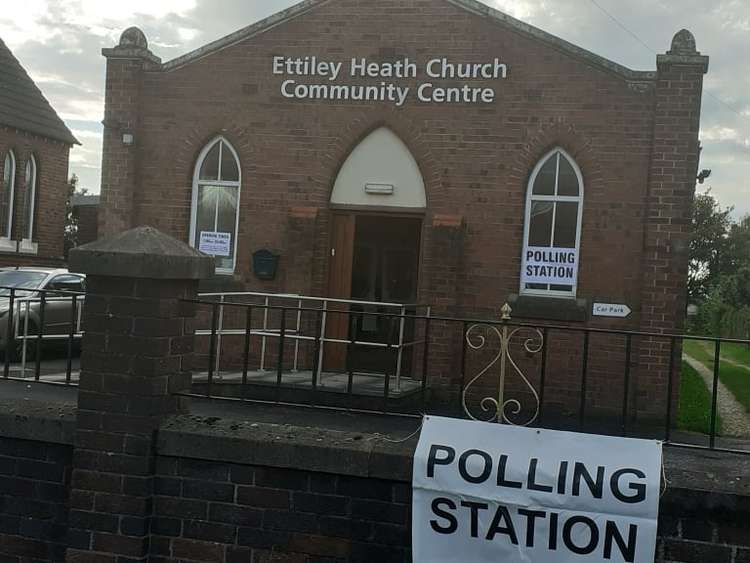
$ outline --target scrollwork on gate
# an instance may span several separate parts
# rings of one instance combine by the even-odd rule
[[[523,347],[529,354],[537,354],[544,349],[544,336],[541,330],[529,327],[519,327],[514,329],[508,326],[512,310],[507,303],[501,310],[503,324],[499,327],[495,325],[475,324],[468,328],[464,336],[468,350],[480,351],[485,349],[496,336],[499,345],[498,352],[464,387],[462,399],[463,408],[467,416],[477,421],[504,423],[521,426],[529,426],[538,418],[540,406],[539,395],[527,376],[519,367],[511,352],[511,343],[514,338],[525,331],[530,333],[523,343]],[[489,418],[478,418],[472,413],[467,401],[467,393],[482,377],[491,372],[499,362],[500,373],[497,397],[489,396],[482,398],[479,402],[479,406],[483,412],[492,414]],[[535,402],[533,416],[521,424],[512,421],[509,415],[519,415],[524,408],[519,399],[505,398],[505,384],[509,373],[518,375],[531,392]],[[481,333],[481,329],[488,330],[490,338]]]

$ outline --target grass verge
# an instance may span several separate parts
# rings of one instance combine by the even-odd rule
[[[709,434],[710,430],[711,408],[711,395],[700,375],[689,365],[683,361],[682,365],[680,398],[679,409],[676,423],[679,430]],[[721,433],[721,419],[717,417],[717,434]]]
[[[750,414],[750,351],[743,346],[734,344],[726,344],[721,346],[722,358],[719,368],[720,381],[728,388],[739,402],[745,407],[746,411]],[[714,366],[714,354],[713,343],[700,341],[684,341],[684,351],[704,365],[713,372]],[[724,360],[728,358],[734,362],[748,366],[747,368]]]

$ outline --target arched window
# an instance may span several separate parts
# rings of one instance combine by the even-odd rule
[[[15,189],[16,163],[15,155],[12,150],[7,152],[4,159],[2,194],[0,194],[0,238],[10,239],[12,235],[12,228]]]
[[[35,211],[36,204],[37,182],[37,163],[34,155],[30,155],[26,163],[25,174],[25,184],[26,188],[24,204],[24,223],[23,240],[30,242],[33,240]]]
[[[217,272],[226,274],[235,272],[241,176],[238,156],[234,149],[222,136],[215,139],[204,148],[197,161],[194,175],[192,200],[191,243],[194,247],[208,254],[215,256]]]
[[[578,281],[579,257],[584,188],[580,170],[574,161],[564,150],[557,148],[543,157],[532,173],[529,184],[526,208],[524,243],[521,278],[521,293],[551,296],[571,297],[576,295]]]

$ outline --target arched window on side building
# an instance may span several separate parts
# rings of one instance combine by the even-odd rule
[[[14,152],[9,149],[4,158],[2,192],[0,195],[0,247],[4,244],[9,244],[12,237],[14,200],[15,194],[16,160]]]
[[[25,184],[26,188],[24,201],[23,218],[23,227],[22,242],[23,246],[29,247],[33,246],[33,241],[35,225],[35,216],[37,196],[38,178],[38,168],[35,156],[32,153],[27,160],[25,170]]]

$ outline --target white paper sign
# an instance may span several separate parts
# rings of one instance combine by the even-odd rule
[[[226,257],[231,256],[231,233],[213,232],[201,232],[200,235],[199,250],[204,253],[215,256]]]
[[[540,247],[526,247],[524,251],[522,269],[522,284],[576,285],[578,270],[578,253],[575,249]]]
[[[603,563],[654,563],[661,476],[661,442],[531,429],[426,416],[414,462],[413,487],[413,563]]]

